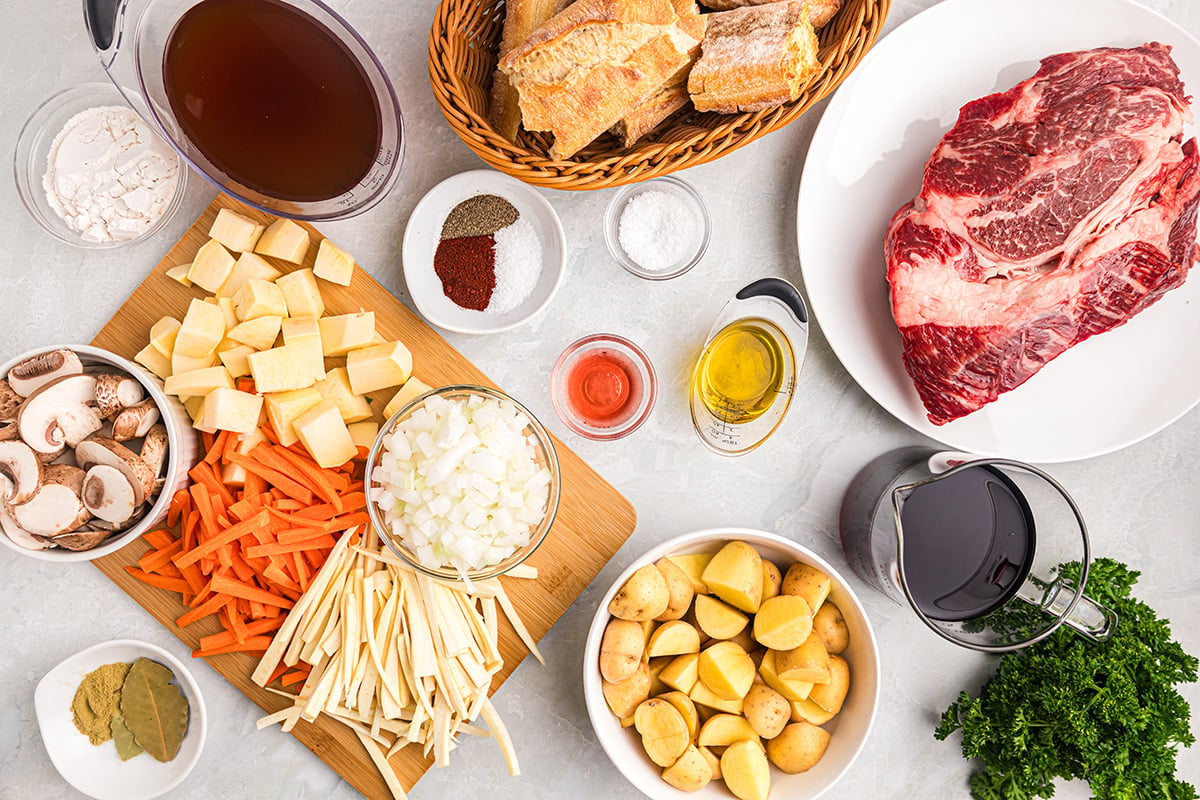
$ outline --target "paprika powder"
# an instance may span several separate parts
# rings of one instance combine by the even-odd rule
[[[433,260],[435,271],[442,283],[443,291],[448,299],[463,308],[480,311],[486,310],[496,285],[495,264],[495,242],[492,234],[447,238],[439,241]]]

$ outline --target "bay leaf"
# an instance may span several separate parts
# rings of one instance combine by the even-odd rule
[[[110,725],[112,736],[118,755],[122,761],[126,761],[144,752],[143,748],[136,742],[132,733],[125,724],[122,714],[118,714],[112,718]]]
[[[139,657],[130,670],[122,689],[120,705],[125,724],[133,735],[134,741],[159,762],[171,761],[177,753],[187,728],[189,706],[179,687],[171,683],[174,675],[171,670],[149,659]]]

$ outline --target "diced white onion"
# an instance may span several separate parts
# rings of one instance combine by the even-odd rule
[[[551,473],[537,463],[537,450],[525,416],[513,404],[493,398],[472,397],[464,401],[433,396],[385,437],[379,465],[372,473],[371,495],[393,536],[417,556],[421,563],[433,568],[449,566],[461,572],[483,569],[504,560],[529,543],[533,531],[545,517]]]

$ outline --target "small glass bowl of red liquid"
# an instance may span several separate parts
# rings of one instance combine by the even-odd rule
[[[652,365],[646,353],[632,341],[613,334],[593,334],[578,340],[566,348],[553,367],[551,375],[551,397],[556,413],[572,432],[594,440],[611,440],[623,437],[638,429],[648,418],[655,402],[657,391],[657,379]]]

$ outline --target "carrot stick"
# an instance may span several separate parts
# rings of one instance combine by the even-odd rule
[[[212,614],[217,613],[225,604],[230,602],[233,598],[227,595],[216,594],[200,605],[177,618],[176,623],[181,628]]]
[[[317,494],[330,503],[340,512],[342,508],[342,499],[340,495],[341,481],[336,472],[324,469],[308,458],[303,457],[288,449],[280,447],[271,448],[261,443],[251,451],[255,456],[264,459],[275,457],[284,462],[289,463],[304,476]]]
[[[210,539],[183,553],[173,559],[176,565],[181,568],[197,561],[202,557],[214,553],[222,546],[232,542],[256,527],[266,525],[268,517],[268,511],[264,509],[254,516],[213,535]]]
[[[217,527],[210,500],[210,493],[206,484],[197,482],[188,487],[192,497],[195,510],[199,513],[203,539],[216,535]]]
[[[188,591],[188,585],[184,579],[161,576],[143,571],[135,567],[128,565],[124,568],[131,575],[146,584],[158,588],[183,594]]]
[[[202,658],[223,654],[239,652],[265,652],[273,638],[269,636],[254,636],[241,643],[235,643],[207,650],[199,648],[192,651],[193,657]]]
[[[203,461],[209,465],[213,465],[217,464],[227,445],[227,442],[231,435],[229,431],[222,430],[217,436],[212,447],[208,448]]]
[[[288,543],[256,545],[247,549],[247,554],[256,557],[262,557],[276,555],[281,555],[298,551],[314,549],[331,549],[337,543],[332,537],[324,534],[316,538]]]
[[[254,459],[233,452],[229,454],[230,462],[241,466],[249,472],[257,474],[281,492],[306,504],[312,503],[312,492],[308,489],[285,475],[263,465]]]
[[[170,545],[176,541],[175,537],[168,531],[164,529],[157,529],[143,534],[142,538],[154,549],[158,550]]]
[[[236,642],[243,643],[247,640],[248,636],[246,624],[239,614],[233,609],[233,604],[227,603],[221,609],[220,616],[222,620],[222,624],[228,631],[232,633]]]
[[[293,601],[278,597],[269,592],[238,580],[218,573],[213,578],[213,590],[221,595],[226,595],[242,598],[265,605],[273,605],[285,608],[290,608],[294,605]]]
[[[308,677],[309,672],[297,670],[293,670],[283,675],[280,680],[281,686],[286,687],[304,680]]]
[[[167,527],[173,527],[177,525],[185,507],[188,505],[190,497],[186,489],[179,489],[173,496],[168,508],[166,523]]]
[[[323,532],[327,532],[327,523],[323,521],[309,519],[284,512],[272,507],[268,507],[268,512],[276,519],[287,524],[291,527],[306,527]]]
[[[138,560],[138,566],[143,570],[147,572],[154,572],[166,564],[170,563],[173,556],[181,551],[182,547],[182,543],[174,540],[171,544],[156,550],[148,551]]]
[[[211,494],[221,499],[222,507],[226,507],[234,502],[234,499],[220,478],[214,467],[201,460],[188,474],[195,482],[204,484]]]

